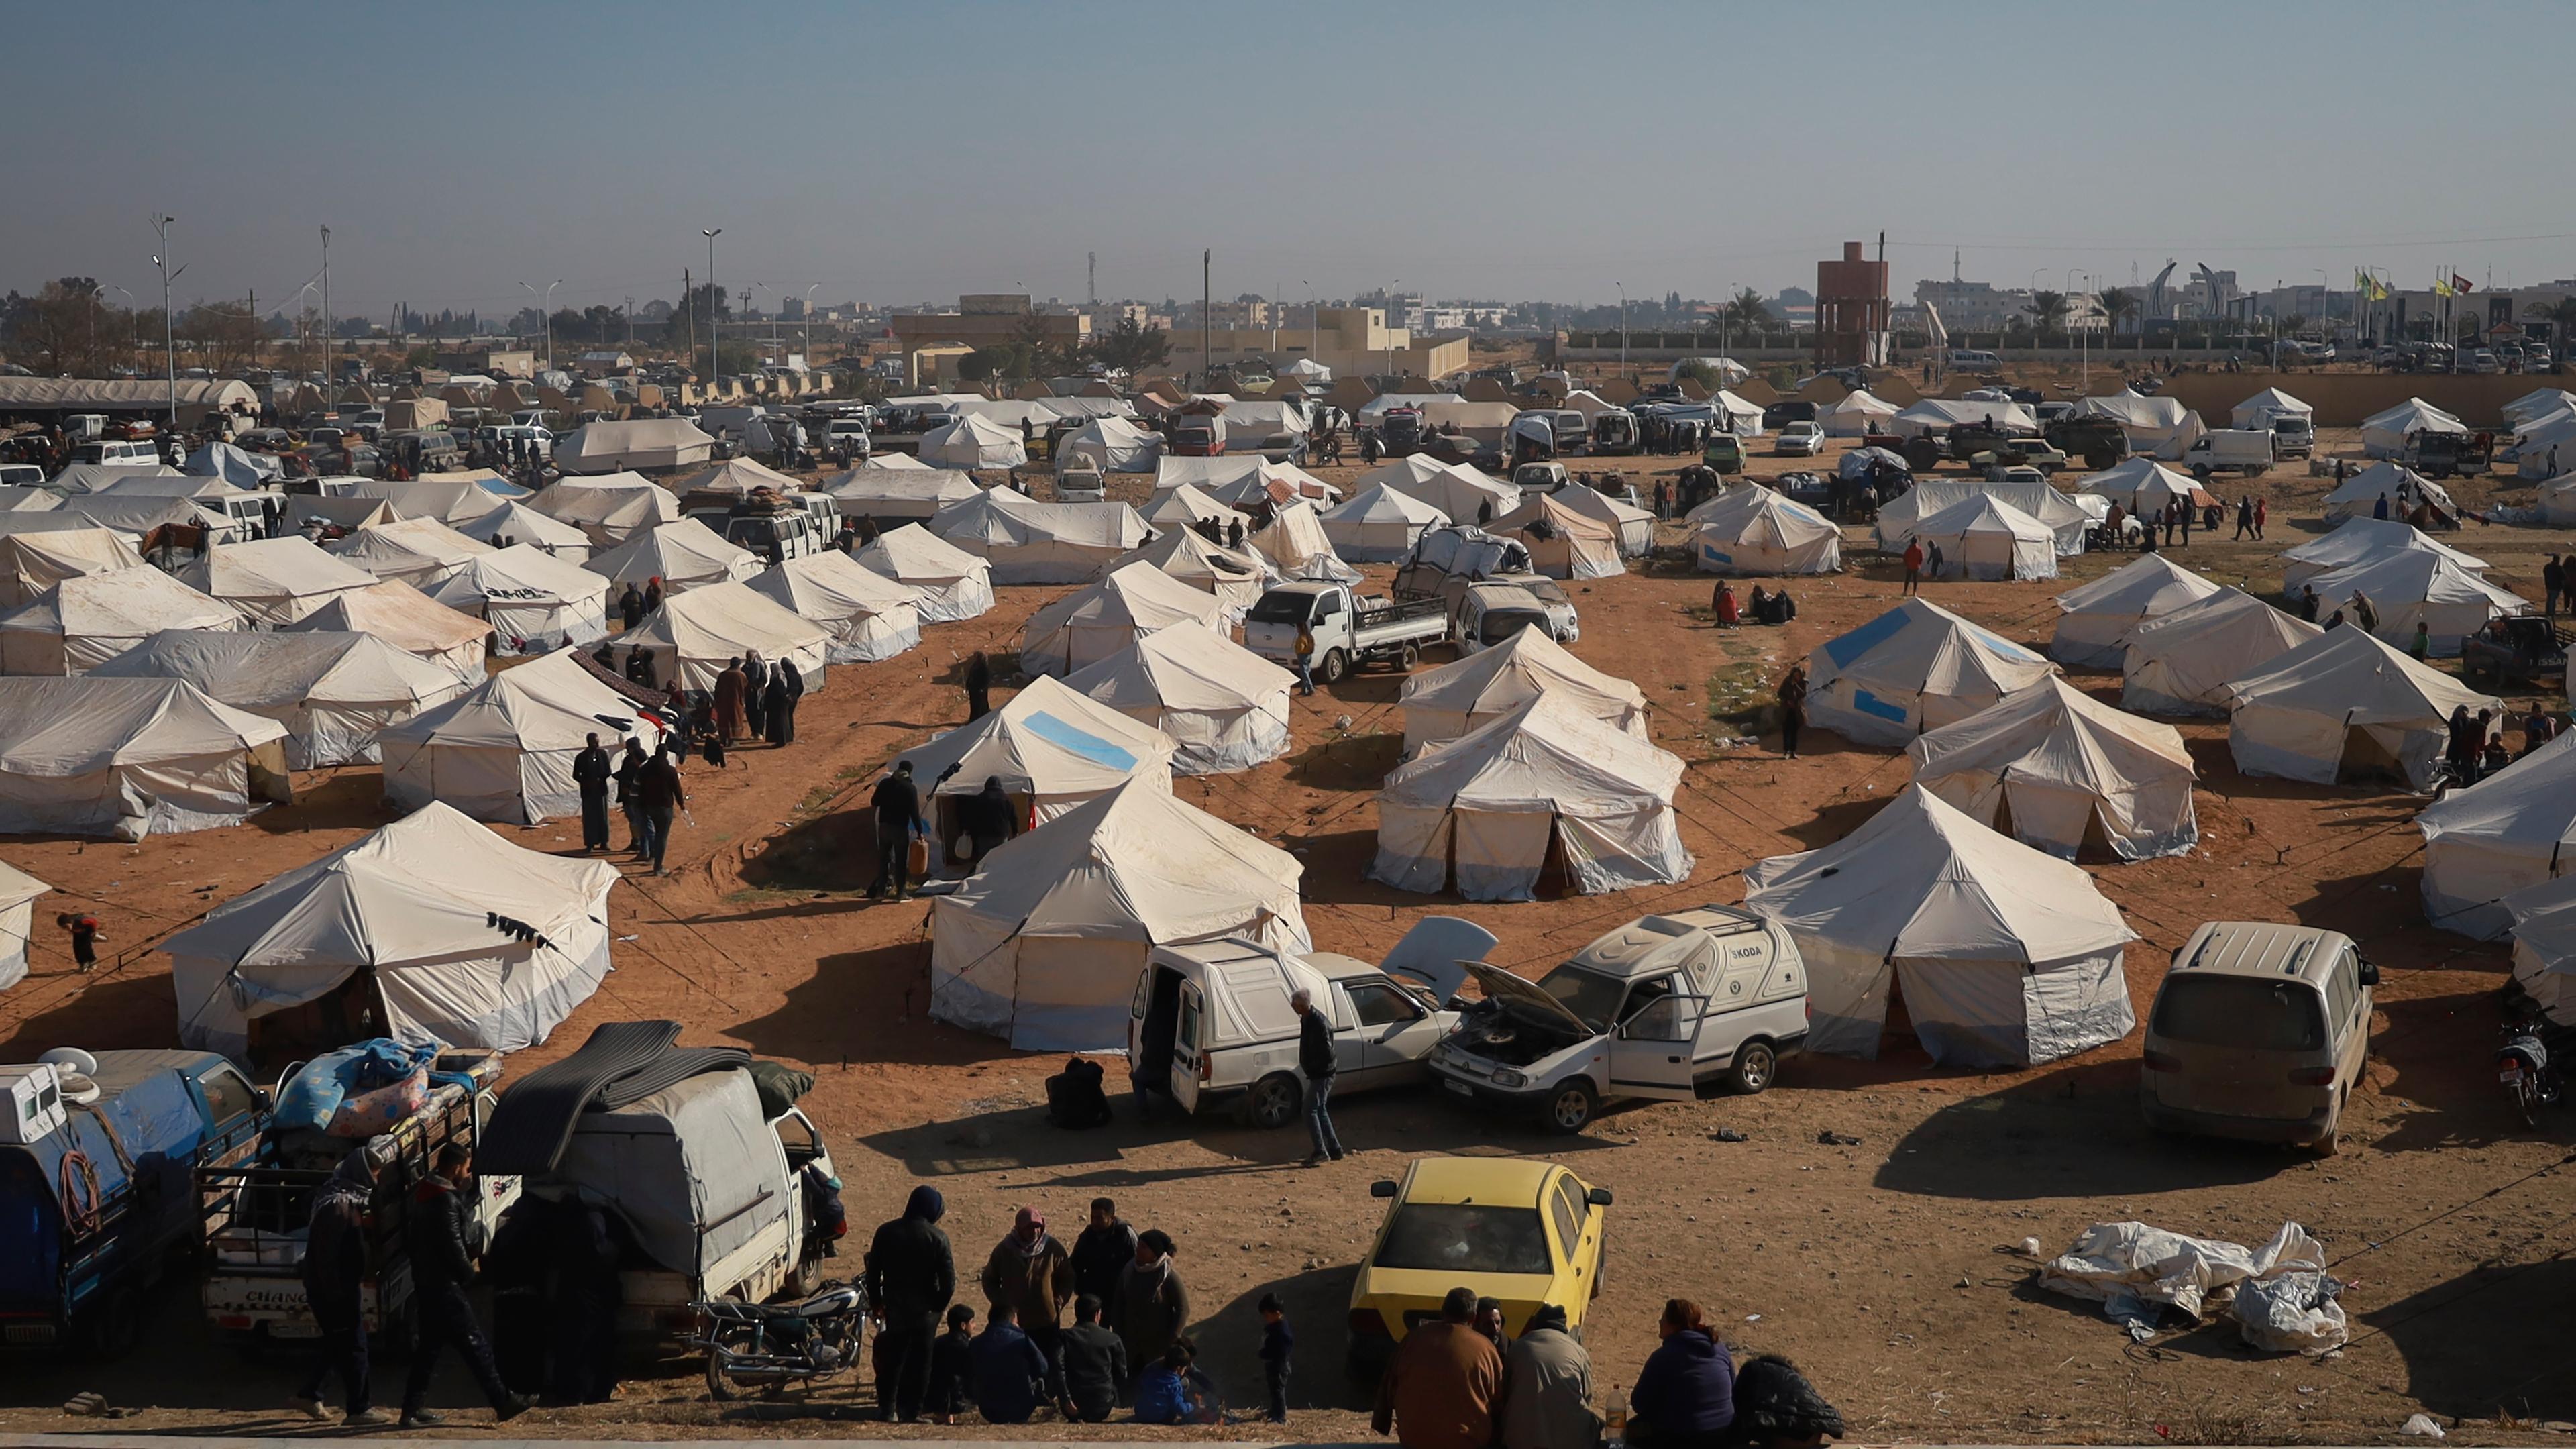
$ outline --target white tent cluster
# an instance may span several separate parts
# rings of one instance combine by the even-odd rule
[[[275,721],[224,705],[181,679],[80,677],[0,679],[0,834],[56,833],[139,841],[149,836],[236,825],[258,810],[287,799],[288,771],[282,745],[287,730]]]
[[[1078,584],[1095,578],[1122,555],[1146,542],[1152,532],[1132,508],[1122,503],[1039,503],[1009,489],[992,489],[944,508],[928,523],[928,530],[957,549],[981,557],[989,564],[991,581],[1003,584]]]
[[[2080,501],[2067,496],[2045,481],[2015,481],[1926,478],[1918,479],[1909,490],[1879,507],[1873,528],[1880,549],[1901,554],[1907,540],[1921,531],[1922,520],[1979,497],[1990,497],[2041,523],[2050,531],[2056,554],[2064,558],[2084,551],[2086,530],[2096,521]]]
[[[1808,659],[1807,719],[1817,727],[1833,730],[1858,743],[1902,747],[1920,733],[1967,718],[2058,670],[2046,659],[1936,605],[1912,597],[1877,618],[1823,644]]]
[[[1693,557],[1700,572],[1737,576],[1812,575],[1841,571],[1840,528],[1813,510],[1761,485],[1729,490],[1693,511]]]
[[[275,721],[285,728],[284,757],[289,769],[300,770],[378,761],[380,732],[464,692],[466,685],[453,672],[368,634],[318,631],[264,632],[176,630],[155,633],[126,653],[89,671],[92,678],[182,679],[225,705]]]
[[[822,628],[827,633],[826,659],[829,664],[877,662],[907,651],[920,643],[921,619],[917,607],[918,591],[868,570],[838,550],[826,550],[762,571],[750,580],[749,587],[785,611]]]
[[[1170,767],[1175,774],[1190,775],[1241,771],[1284,754],[1290,746],[1290,693],[1295,676],[1208,629],[1185,624],[1136,635],[1125,647],[1070,674],[1065,686],[1164,734],[1175,743]]]
[[[1138,638],[1172,627],[1197,627],[1213,635],[1224,628],[1221,607],[1215,598],[1165,573],[1152,563],[1140,561],[1121,566],[1095,582],[1045,606],[1032,615],[1024,627],[1019,659],[1025,673],[1063,675],[1114,655]]]
[[[2365,772],[2393,773],[2411,790],[2425,789],[2447,742],[2447,721],[2455,708],[2502,713],[2501,701],[2469,689],[2450,676],[2415,661],[2354,626],[2332,628],[2274,658],[2259,671],[2229,680],[2219,691],[2230,704],[2230,744],[2241,772],[2324,784]]]
[[[2281,655],[2320,635],[2321,629],[2234,587],[2225,589],[2168,613],[2138,622],[2122,639],[2123,707],[2150,714],[2185,716],[2226,714],[2229,701],[2223,686],[2230,680],[2251,675]]]
[[[1168,792],[1176,741],[1155,727],[1141,723],[1046,676],[1040,676],[985,716],[898,754],[896,763],[911,762],[929,820],[934,864],[963,833],[955,806],[962,798],[979,792],[988,778],[999,780],[1022,821],[1040,825],[1135,778]]]
[[[658,608],[616,641],[621,649],[642,649],[652,661],[655,678],[666,682],[676,678],[691,692],[711,692],[730,661],[756,651],[769,663],[793,662],[802,674],[808,694],[822,690],[835,633],[743,583],[729,581],[666,597]]]
[[[1637,741],[1650,742],[1647,700],[1639,686],[1586,665],[1539,627],[1525,627],[1504,643],[1405,678],[1398,699],[1404,714],[1404,752],[1409,757],[1424,749],[1472,733],[1541,694]]]
[[[2063,665],[2094,668],[2119,668],[2126,654],[2125,639],[2139,626],[2221,592],[2220,586],[2158,554],[2148,554],[2093,582],[2057,596],[2060,617],[2048,652]]]
[[[915,609],[924,623],[956,622],[977,617],[994,607],[990,565],[984,558],[952,546],[919,524],[909,524],[882,534],[853,557],[862,567],[914,590]]]
[[[381,736],[387,802],[407,811],[441,800],[475,819],[534,825],[579,811],[579,795],[571,767],[592,732],[612,748],[630,736],[651,749],[663,740],[660,724],[585,670],[569,649],[499,672],[469,692],[386,729]]]
[[[2051,676],[1968,719],[1928,732],[1909,744],[1915,782],[1983,824],[2052,855],[2069,860],[2090,840],[2126,861],[2188,852],[2198,839],[2192,792],[2196,769],[2177,729],[2122,713]]]

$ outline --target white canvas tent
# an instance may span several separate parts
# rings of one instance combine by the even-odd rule
[[[606,608],[609,584],[604,577],[581,566],[567,563],[526,544],[472,558],[460,571],[429,594],[432,599],[457,611],[482,617],[489,623],[500,653],[545,653],[564,645],[591,645],[607,637]]]
[[[1841,571],[1841,529],[1822,515],[1762,485],[1732,489],[1694,510],[1693,554],[1698,571],[1742,577],[1824,574]]]
[[[2207,598],[2138,624],[2123,638],[2123,708],[2144,713],[2183,716],[2226,714],[2225,682],[2253,674],[2283,654],[2320,635],[2322,629],[2235,588],[2223,588]]]
[[[1885,431],[1901,410],[1898,406],[1863,390],[1855,390],[1819,412],[1819,421],[1828,437],[1857,437]]]
[[[2403,648],[2411,647],[2419,622],[2428,629],[2428,655],[2440,657],[2458,656],[2463,638],[2484,628],[2490,618],[2531,613],[2528,602],[2429,551],[2402,550],[2317,577],[2312,583],[2326,609],[2346,609],[2348,622],[2356,622],[2348,601],[2357,593],[2367,596],[2378,613],[2377,637]]]
[[[378,578],[330,556],[305,538],[292,536],[215,546],[188,564],[178,576],[192,587],[235,608],[254,624],[280,628],[297,622],[338,595],[375,586]]]
[[[353,487],[351,496],[383,500],[397,519],[432,518],[458,530],[515,500],[485,486],[479,475],[434,475],[412,480],[362,480]],[[512,486],[512,494],[523,492]]]
[[[1818,647],[1808,658],[1807,722],[1860,743],[1902,748],[1921,732],[1964,719],[2059,669],[2042,657],[1919,597],[1910,598],[1880,616]]]
[[[1900,990],[1917,1038],[1940,1066],[2016,1068],[2051,1061],[2125,1036],[2136,1025],[2122,968],[2123,946],[2136,936],[2083,870],[1988,829],[1923,788],[1910,787],[1843,840],[1821,849],[1764,860],[1745,870],[1747,907],[1779,920],[1796,940],[1809,972],[1812,1051],[1876,1058],[1893,994]]]
[[[1056,455],[1059,473],[1067,460],[1086,460],[1105,473],[1154,473],[1164,445],[1163,437],[1117,417],[1100,417],[1058,442]]]
[[[1404,714],[1404,753],[1409,758],[1425,748],[1467,735],[1543,693],[1583,715],[1641,742],[1650,743],[1647,700],[1639,686],[1596,669],[1580,660],[1539,627],[1527,626],[1503,643],[1405,678],[1398,700]]]
[[[488,622],[439,603],[406,584],[390,582],[336,596],[291,628],[356,632],[373,635],[410,654],[438,665],[470,685],[485,678],[486,643],[492,632]]]
[[[1120,503],[1038,503],[1010,489],[994,489],[942,509],[926,527],[959,550],[980,556],[989,564],[991,581],[1004,584],[1057,584],[1085,582],[1097,577],[1123,554],[1149,540],[1152,531],[1130,506]]]
[[[1124,648],[1067,676],[1067,687],[1160,731],[1176,742],[1171,767],[1174,774],[1194,775],[1244,770],[1284,754],[1289,747],[1289,693],[1296,677],[1225,638],[1202,628],[1182,626],[1139,635]]]
[[[2404,402],[2367,418],[2362,423],[2361,438],[2366,456],[2374,458],[2398,458],[2406,456],[2413,435],[2427,431],[2464,435],[2468,430],[2461,419],[2418,398],[2411,397]]]
[[[1258,454],[1233,454],[1214,457],[1176,457],[1167,454],[1157,461],[1155,489],[1160,493],[1185,483],[1198,487],[1218,503],[1245,508],[1258,499],[1281,505],[1300,498],[1324,507],[1343,496],[1341,491],[1293,464],[1274,462]]]
[[[989,714],[896,755],[896,762],[911,761],[929,819],[934,863],[941,861],[962,831],[956,807],[961,799],[979,792],[987,778],[999,778],[1024,826],[1041,824],[1134,778],[1168,792],[1175,740],[1071,689],[1051,676],[1038,676]]]
[[[619,635],[615,642],[623,650],[642,648],[653,662],[655,678],[666,683],[676,678],[691,692],[711,692],[730,660],[757,650],[773,667],[784,660],[794,662],[804,678],[808,695],[822,689],[834,635],[821,624],[799,616],[743,582],[724,582],[668,596],[634,628]]]
[[[2388,521],[2403,522],[2416,502],[2429,501],[2444,514],[2456,518],[2458,511],[2447,489],[2394,461],[2383,461],[2357,471],[2324,498],[2324,517],[2331,524],[2358,518],[2377,521],[2377,509],[2383,497],[2388,503]]]
[[[2484,573],[2488,563],[2443,544],[2399,519],[2373,519],[2366,515],[2345,520],[2327,534],[2283,552],[2285,592],[2293,593],[2318,577],[2399,552],[2418,551],[2432,553],[2471,573]]]
[[[275,722],[222,704],[182,680],[70,677],[0,679],[0,833],[112,837],[134,843],[148,836],[237,825],[260,808],[288,798],[288,772],[281,746],[286,730]]]
[[[1957,577],[1987,580],[2051,579],[2057,576],[2055,534],[2047,525],[1989,494],[1962,500],[1916,522],[1912,535],[1928,547],[1939,545],[1945,556],[1944,573],[1955,570]]]
[[[2008,401],[1956,400],[1925,398],[1887,418],[1887,432],[1904,437],[1926,436],[1939,437],[1954,425],[1965,423],[1983,424],[1991,420],[1995,425],[2036,433],[2039,427],[2035,416],[2026,406]]]
[[[614,549],[634,536],[680,518],[676,494],[632,472],[618,472],[595,478],[563,477],[530,498],[528,507],[583,530],[595,549]]]
[[[622,421],[598,421],[582,425],[554,443],[554,460],[564,474],[595,475],[630,470],[673,470],[700,467],[710,460],[716,440],[685,418],[665,418]]]
[[[34,900],[50,889],[49,885],[0,862],[0,992],[21,982],[28,972],[27,952],[32,932]]]
[[[1535,497],[1491,521],[1488,532],[1517,538],[1528,548],[1534,572],[1556,579],[1586,579],[1618,576],[1626,571],[1616,526],[1573,508],[1553,494]]]
[[[2169,502],[2179,498],[2197,509],[2216,503],[2216,499],[2194,479],[2141,455],[2134,455],[2119,464],[2083,479],[2076,492],[2107,497],[2129,514],[2150,517],[2159,516]]]
[[[1425,454],[1415,454],[1385,463],[1359,476],[1352,485],[1356,494],[1381,485],[1427,505],[1459,523],[1477,523],[1506,514],[1520,504],[1517,491],[1496,482],[1467,465],[1440,462]]]
[[[1336,556],[1355,562],[1393,562],[1408,555],[1426,530],[1447,525],[1452,520],[1442,510],[1381,482],[1361,489],[1349,500],[1320,515],[1318,521]]]
[[[227,706],[276,721],[285,728],[284,755],[289,770],[304,770],[379,761],[378,737],[385,728],[461,694],[467,686],[450,671],[367,634],[311,631],[265,632],[173,630],[155,633],[132,650],[91,670],[91,677],[183,679]]]
[[[0,616],[0,675],[83,675],[162,630],[232,631],[244,627],[241,615],[229,605],[198,592],[157,569],[143,566],[65,579],[24,606]]]
[[[824,491],[837,500],[846,518],[872,518],[883,524],[926,521],[946,506],[975,496],[980,491],[969,473],[951,470],[914,467],[860,466],[826,482]]]
[[[763,566],[758,556],[718,535],[697,518],[683,517],[634,536],[621,546],[591,556],[582,566],[616,586],[632,585],[640,589],[658,577],[666,595],[720,583],[744,581],[760,573]]]
[[[920,642],[920,619],[916,606],[917,590],[870,571],[836,550],[827,550],[760,572],[747,585],[788,612],[823,628],[828,633],[827,660],[828,664],[879,662],[911,649]]]
[[[751,457],[734,457],[672,481],[668,486],[677,498],[700,493],[726,497],[737,501],[749,499],[755,492],[765,489],[782,497],[806,491],[806,486],[801,480],[771,468]]]
[[[283,475],[283,462],[274,455],[254,454],[226,442],[210,439],[188,455],[181,467],[182,473],[219,479],[239,489],[258,489]]]
[[[1153,946],[1222,938],[1242,938],[1281,952],[1301,954],[1311,947],[1297,892],[1302,869],[1294,857],[1140,780],[1086,803],[1007,843],[957,892],[935,898],[932,915],[931,1016],[942,1021],[1008,1039],[1015,1049],[1051,1052],[1122,1049],[1137,979]]]
[[[1586,515],[1608,526],[1613,531],[1620,556],[1630,558],[1645,557],[1653,552],[1655,515],[1651,510],[1631,506],[1579,482],[1573,482],[1557,489],[1550,497],[1576,513]]]
[[[1466,735],[1428,749],[1391,773],[1378,795],[1379,847],[1369,874],[1401,890],[1436,893],[1454,878],[1458,895],[1473,901],[1532,900],[1550,857],[1560,859],[1568,886],[1584,895],[1686,880],[1695,863],[1680,838],[1672,799],[1684,768],[1680,758],[1588,715],[1575,704],[1543,691]]]
[[[2549,414],[2517,431],[2511,448],[2516,464],[2515,476],[2523,481],[2541,482],[2576,474],[2576,411]]]
[[[144,566],[144,560],[125,536],[109,529],[76,523],[70,527],[37,531],[0,533],[0,607],[20,607],[66,579]],[[31,516],[49,520],[59,516],[55,513],[42,513]]]
[[[2563,735],[2468,788],[2452,791],[2424,808],[2414,820],[2425,840],[2421,892],[2428,922],[2435,927],[2483,940],[2501,939],[2516,919],[2507,898],[2562,876],[2576,874],[2576,777],[2576,735]]]
[[[2558,413],[2576,411],[2576,394],[2559,388],[2542,387],[2501,405],[2500,416],[2508,427],[2517,431],[2539,418]]]
[[[2019,482],[1978,479],[1951,479],[1926,476],[1878,508],[1873,527],[1876,544],[1882,551],[1899,554],[1923,518],[1979,496],[1991,497],[2029,515],[2050,529],[2056,554],[2062,558],[2084,552],[2086,530],[2097,521],[2097,515],[2044,480]],[[1730,498],[1744,490],[1736,489],[1725,495]]]
[[[1225,629],[1222,607],[1213,596],[1170,576],[1150,562],[1137,561],[1121,565],[1097,581],[1036,611],[1025,624],[1019,658],[1023,672],[1061,676],[1118,653],[1138,637],[1176,626],[1196,626],[1214,635]]]
[[[1147,563],[1171,577],[1216,599],[1223,627],[1237,625],[1268,586],[1269,571],[1263,560],[1248,549],[1240,552],[1218,546],[1189,527],[1168,527],[1154,540],[1127,555],[1127,561]]]
[[[2192,796],[2196,769],[2178,730],[2121,712],[2053,677],[2029,686],[1977,715],[1918,737],[1908,748],[1917,783],[1981,823],[2056,857],[2072,860],[2090,838],[2125,862],[2188,852],[2199,840]]]
[[[918,451],[919,459],[936,467],[964,470],[1013,468],[1027,465],[1028,459],[1021,436],[1016,430],[971,412],[922,436]]]
[[[586,670],[569,648],[500,672],[463,695],[384,731],[382,738],[386,800],[404,811],[442,800],[475,819],[529,825],[579,812],[580,799],[571,768],[592,732],[613,755],[633,736],[650,752],[664,737],[659,723]]]
[[[536,1046],[600,985],[610,968],[609,893],[619,874],[607,861],[565,858],[516,846],[447,805],[433,802],[415,813],[219,906],[160,946],[171,955],[181,1044],[247,1060],[256,1020],[329,997],[360,977],[383,1034],[411,1044],[513,1051]],[[492,928],[495,913],[534,928],[534,941]]]
[[[885,532],[855,555],[858,564],[915,590],[915,609],[924,623],[956,622],[979,616],[994,607],[989,565],[983,558],[949,545],[916,523]]]
[[[1246,546],[1284,578],[1359,582],[1360,572],[1339,557],[1314,504],[1299,500],[1276,507],[1270,523],[1246,540]]]
[[[2060,614],[2048,653],[2059,663],[2078,667],[2107,669],[2120,668],[2127,653],[2126,637],[2140,625],[2222,592],[2222,587],[2157,553],[2145,555],[2101,578],[2057,596]]]
[[[397,580],[421,589],[430,589],[454,574],[470,557],[493,551],[491,545],[472,539],[436,520],[424,517],[362,526],[326,549],[331,556],[366,572],[378,581]]]
[[[2241,772],[2325,784],[2363,772],[2394,773],[2413,791],[2426,789],[2447,742],[2447,718],[2456,707],[2502,713],[2501,701],[2469,689],[2450,676],[2413,661],[2381,641],[2349,626],[2331,629],[2270,661],[2258,672],[2229,681],[2221,690],[2231,707],[2230,745]]]
[[[2512,921],[2511,967],[2515,981],[2552,1023],[2576,1028],[2576,877],[2563,876],[2516,891],[2502,902]]]
[[[1194,484],[1181,484],[1157,492],[1139,513],[1146,521],[1161,530],[1184,529],[1203,522],[1213,522],[1222,527],[1238,523],[1249,526],[1251,520],[1248,514],[1217,501]]]
[[[2126,388],[2120,394],[2082,398],[2069,409],[2068,417],[2106,417],[2118,421],[2134,453],[2170,460],[2180,460],[2192,444],[2208,431],[2200,416],[2172,397],[2144,397]]]
[[[2275,419],[2284,416],[2313,417],[2314,407],[2277,387],[2269,387],[2236,405],[2231,411],[2231,426],[2236,429],[2270,431]]]
[[[512,499],[493,511],[453,526],[460,535],[501,549],[517,543],[533,547],[562,561],[578,565],[590,558],[593,548],[590,536],[577,526],[552,517],[518,501]]]

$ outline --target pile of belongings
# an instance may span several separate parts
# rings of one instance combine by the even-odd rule
[[[2052,1292],[2103,1303],[2105,1316],[2124,1325],[2135,1341],[2147,1341],[2168,1309],[2197,1323],[2216,1312],[2234,1318],[2246,1343],[2257,1350],[2322,1356],[2339,1351],[2349,1338],[2347,1318],[2337,1298],[2345,1284],[2327,1274],[2324,1247],[2298,1223],[2285,1222],[2264,1246],[2250,1250],[2236,1243],[2190,1237],[2131,1221],[2093,1224],[2064,1255],[2042,1266],[2037,1285]]]

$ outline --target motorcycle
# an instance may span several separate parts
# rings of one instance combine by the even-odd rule
[[[773,1389],[791,1380],[811,1383],[837,1376],[857,1364],[866,1315],[863,1294],[853,1285],[832,1282],[801,1302],[760,1306],[726,1298],[693,1303],[701,1331],[686,1342],[707,1352],[706,1382],[713,1399],[728,1402],[755,1385]]]
[[[2576,1028],[2554,1026],[2538,1016],[2527,1016],[2508,1024],[2497,1061],[2498,1079],[2512,1095],[2526,1126],[2537,1128],[2541,1109],[2559,1103],[2564,1091],[2564,1063],[2570,1053],[2576,1051]]]

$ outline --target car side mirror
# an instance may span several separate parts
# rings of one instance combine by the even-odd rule
[[[2375,988],[2380,985],[2381,977],[2380,969],[2375,964],[2365,960],[2358,964],[2358,980],[2360,985],[2367,988]]]
[[[1599,1187],[1593,1187],[1587,1190],[1586,1199],[1588,1205],[1606,1207],[1613,1205],[1613,1195],[1610,1189]]]
[[[1397,1193],[1397,1184],[1392,1180],[1377,1180],[1370,1185],[1370,1194],[1373,1198],[1384,1199],[1392,1199]]]

